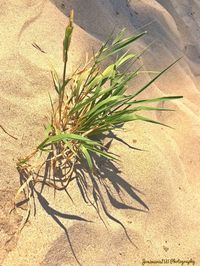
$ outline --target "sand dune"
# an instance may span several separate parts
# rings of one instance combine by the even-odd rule
[[[1,206],[0,265],[38,266],[75,265],[142,265],[143,259],[193,259],[200,266],[200,240],[199,236],[200,226],[200,181],[199,177],[200,143],[200,92],[199,80],[200,72],[200,2],[196,0],[138,0],[134,1],[128,0],[83,0],[50,0],[33,0],[7,1],[3,0],[0,4],[0,82],[1,86],[0,95],[1,110],[0,122],[9,132],[17,137],[17,141],[0,131],[1,155],[0,159],[1,165],[0,192]],[[96,180],[96,185],[102,196],[101,200],[107,207],[107,216],[100,203],[99,205],[102,221],[91,204],[85,203],[78,186],[76,182],[70,184],[69,190],[74,202],[64,193],[58,193],[54,200],[53,191],[46,189],[42,197],[37,199],[37,213],[28,223],[19,236],[14,236],[21,219],[20,215],[8,213],[19,182],[19,177],[15,167],[15,161],[18,156],[28,153],[43,138],[43,125],[46,121],[46,114],[49,107],[48,92],[54,95],[49,67],[43,55],[33,48],[32,43],[37,43],[47,53],[60,74],[62,67],[62,42],[68,14],[72,7],[75,11],[75,29],[71,47],[70,61],[68,72],[72,71],[85,57],[86,52],[98,47],[100,43],[106,39],[114,27],[118,30],[126,27],[128,33],[147,30],[148,34],[129,49],[139,51],[156,40],[143,57],[144,69],[149,70],[161,70],[179,57],[184,56],[176,65],[156,82],[143,96],[183,95],[185,99],[165,105],[176,109],[176,113],[152,113],[152,117],[174,126],[175,130],[142,123],[131,123],[126,126],[126,132],[120,132],[117,136],[129,144],[145,150],[144,152],[134,150],[114,139],[110,150],[119,154],[122,161],[118,167],[109,162],[101,161],[99,167],[106,183]],[[130,86],[130,90],[150,79],[150,75],[146,74]],[[92,195],[93,184],[88,180],[88,185]]]

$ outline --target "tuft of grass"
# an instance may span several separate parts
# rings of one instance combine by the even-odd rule
[[[74,14],[72,10],[69,19],[69,23],[66,29],[63,44],[63,74],[61,80],[54,68],[51,72],[55,90],[57,94],[57,99],[54,104],[50,95],[51,111],[51,117],[49,123],[45,129],[45,138],[35,149],[32,153],[25,157],[18,160],[17,164],[17,168],[20,174],[23,175],[23,181],[21,186],[16,195],[16,201],[19,194],[26,190],[26,196],[30,202],[32,194],[31,191],[37,182],[41,182],[52,187],[56,190],[66,189],[72,178],[75,163],[84,157],[89,167],[89,171],[94,171],[93,154],[117,161],[118,157],[107,151],[98,137],[103,133],[114,130],[122,126],[127,122],[132,121],[142,121],[167,126],[161,122],[153,120],[146,116],[141,115],[140,111],[150,110],[167,111],[173,111],[170,109],[153,107],[148,104],[153,103],[164,102],[182,98],[182,96],[172,96],[149,99],[137,98],[154,82],[178,61],[177,60],[160,72],[146,84],[141,88],[131,94],[127,93],[129,81],[134,79],[139,74],[141,68],[131,71],[124,70],[124,66],[135,63],[144,51],[139,54],[127,53],[129,52],[122,53],[124,49],[130,44],[143,37],[147,32],[143,32],[129,37],[124,37],[124,31],[122,31],[115,37],[113,41],[109,38],[91,58],[82,69],[78,68],[71,76],[67,75],[66,71],[69,49],[73,31],[73,20]],[[40,175],[40,171],[47,163],[51,164],[52,168],[51,176],[47,179]],[[106,67],[101,66],[104,61],[118,54],[118,57],[114,63],[110,64]],[[66,175],[62,177],[58,177],[57,173],[59,169],[65,169]]]

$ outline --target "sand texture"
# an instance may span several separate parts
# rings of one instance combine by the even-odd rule
[[[0,143],[1,147],[0,168],[0,266],[29,266],[102,265],[137,266],[142,265],[143,259],[149,260],[168,259],[194,260],[200,266],[200,163],[200,108],[200,0],[47,0],[0,0],[0,124],[11,134],[17,137],[17,141],[11,138],[0,129]],[[70,53],[68,72],[74,70],[80,62],[84,62],[86,53],[98,48],[100,43],[105,40],[115,26],[116,30],[126,27],[128,33],[147,30],[149,34],[130,47],[130,51],[139,51],[155,40],[142,59],[146,70],[161,70],[182,55],[181,60],[140,97],[156,97],[168,95],[183,95],[185,99],[163,105],[177,109],[175,113],[151,112],[151,117],[173,126],[175,130],[152,124],[137,122],[128,124],[125,132],[117,132],[117,138],[113,139],[110,150],[120,155],[121,161],[118,166],[102,159],[98,164],[100,171],[99,177],[92,179],[86,177],[89,194],[89,200],[83,197],[80,184],[76,180],[69,185],[70,198],[65,192],[58,192],[55,197],[52,189],[45,189],[43,194],[36,197],[36,216],[32,216],[20,235],[15,235],[22,217],[16,213],[8,214],[13,204],[13,198],[19,185],[19,176],[14,164],[17,158],[30,152],[43,138],[43,126],[47,121],[46,115],[50,107],[48,96],[48,91],[55,97],[49,67],[44,56],[33,47],[32,43],[36,43],[49,55],[57,70],[61,75],[62,65],[62,44],[64,31],[68,20],[67,16],[72,7],[75,11],[75,28]],[[149,80],[152,74],[145,74],[129,87],[131,92]],[[91,204],[98,202],[99,214]],[[146,151],[138,151],[128,146],[133,146]]]

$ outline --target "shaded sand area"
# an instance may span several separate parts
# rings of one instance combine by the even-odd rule
[[[142,265],[143,259],[149,260],[170,259],[193,260],[200,266],[200,180],[199,176],[200,146],[200,96],[199,92],[200,58],[200,2],[196,0],[107,0],[65,0],[61,1],[35,0],[0,0],[0,102],[1,106],[0,123],[19,140],[14,140],[0,130],[0,143],[1,147],[0,166],[0,265],[30,266],[100,265]],[[83,198],[80,183],[75,181],[70,184],[69,191],[72,199],[64,192],[57,193],[55,200],[52,189],[45,189],[44,193],[36,199],[36,216],[31,218],[19,236],[14,236],[22,217],[14,213],[9,216],[9,211],[12,206],[12,201],[19,184],[19,177],[15,167],[16,157],[29,153],[43,138],[43,125],[47,120],[45,116],[49,109],[48,91],[55,96],[48,66],[43,55],[33,48],[32,43],[37,43],[51,58],[60,74],[62,67],[62,42],[68,14],[72,7],[75,11],[75,29],[72,42],[68,71],[72,71],[85,57],[86,51],[99,47],[100,42],[106,39],[115,26],[116,30],[126,27],[128,33],[147,30],[148,34],[129,49],[139,51],[155,40],[143,58],[145,70],[161,70],[183,54],[184,58],[141,96],[155,97],[169,95],[183,95],[185,99],[164,105],[177,109],[175,113],[152,112],[150,116],[173,126],[175,130],[138,122],[128,124],[125,132],[120,132],[113,141],[110,149],[121,156],[119,167],[101,159],[98,163],[100,178],[91,179],[86,176],[90,200]],[[150,75],[145,74],[129,87],[131,91],[150,79]],[[92,205],[97,200],[100,216]],[[127,146],[132,146],[146,150],[141,152]],[[128,144],[123,144],[120,138]]]

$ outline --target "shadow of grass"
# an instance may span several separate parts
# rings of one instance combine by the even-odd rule
[[[117,218],[111,214],[110,207],[113,209],[134,211],[147,212],[149,209],[145,202],[141,199],[142,192],[122,178],[121,173],[118,166],[108,159],[104,157],[93,154],[91,156],[94,165],[94,169],[93,173],[89,168],[85,159],[83,157],[73,165],[73,172],[65,168],[52,166],[49,160],[53,157],[53,153],[49,153],[43,170],[43,174],[37,173],[37,176],[40,177],[41,183],[40,189],[36,189],[35,184],[31,183],[30,184],[31,195],[34,200],[34,215],[36,215],[36,208],[35,199],[37,199],[39,203],[45,211],[65,233],[72,253],[77,263],[81,266],[81,264],[77,257],[70,239],[67,229],[61,221],[61,219],[73,220],[83,222],[93,222],[76,215],[63,213],[56,209],[51,207],[43,194],[43,190],[46,185],[54,188],[54,191],[59,190],[64,190],[73,202],[72,196],[68,190],[68,184],[71,182],[76,182],[79,191],[85,203],[93,207],[97,213],[103,224],[107,227],[103,217],[104,216],[122,227],[128,240],[136,247],[136,246],[131,239],[124,224]],[[112,133],[110,133],[106,136],[111,140],[104,146],[108,149],[114,139],[126,145],[130,148],[136,149]],[[22,186],[28,178],[27,173],[20,172],[20,182]],[[24,200],[18,203],[18,207],[24,204],[27,200]],[[102,135],[101,138],[104,139],[105,135]],[[127,204],[127,199],[129,199]]]

